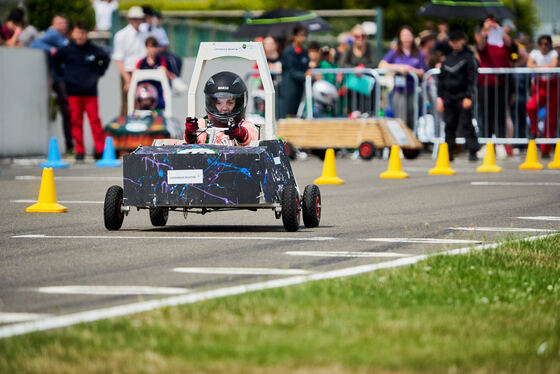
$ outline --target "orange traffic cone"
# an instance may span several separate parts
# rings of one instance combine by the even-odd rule
[[[429,172],[430,175],[454,175],[457,173],[450,167],[449,156],[448,145],[445,141],[439,145],[438,155],[435,168],[431,169]]]
[[[336,174],[335,155],[334,149],[328,148],[325,154],[324,164],[322,173],[321,177],[317,178],[314,182],[316,184],[343,184],[344,180],[340,179]]]
[[[557,142],[556,144],[553,161],[548,164],[548,168],[551,169],[560,169],[560,142]]]
[[[389,159],[388,170],[380,174],[380,178],[385,179],[401,179],[408,178],[409,174],[403,171],[400,158],[400,149],[399,145],[392,145]]]
[[[502,168],[496,165],[494,148],[494,144],[489,141],[486,145],[486,149],[484,157],[483,164],[476,169],[477,172],[482,173],[497,173],[502,172]]]
[[[543,165],[539,163],[538,159],[536,143],[533,139],[529,141],[525,163],[521,164],[518,169],[525,170],[539,170],[543,169]]]
[[[54,213],[67,212],[67,208],[57,203],[56,191],[54,182],[53,169],[51,168],[43,168],[40,190],[37,204],[27,207],[26,212]]]

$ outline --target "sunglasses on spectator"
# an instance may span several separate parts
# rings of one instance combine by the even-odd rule
[[[539,42],[538,45],[541,46],[550,46],[550,43],[546,42]]]
[[[353,35],[355,39],[366,38],[366,34],[355,34],[357,35]]]

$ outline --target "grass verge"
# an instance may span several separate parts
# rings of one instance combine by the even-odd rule
[[[144,373],[194,372],[201,373],[268,373],[277,372],[324,373],[560,373],[560,235],[547,238],[531,242],[506,242],[498,248],[459,256],[435,256],[410,267],[385,270],[345,279],[337,279],[219,299],[121,318],[0,340],[0,373],[95,373],[99,372]]]

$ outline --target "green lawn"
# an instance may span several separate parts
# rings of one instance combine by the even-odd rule
[[[123,318],[0,340],[0,373],[7,373],[153,373],[191,372],[196,373],[367,373],[560,373],[560,235],[531,242],[507,242],[499,248],[458,256],[435,256],[410,267],[386,270],[349,278],[314,282],[292,287],[259,292],[159,310]]]

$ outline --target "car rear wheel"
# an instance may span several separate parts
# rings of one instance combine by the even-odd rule
[[[321,214],[321,197],[319,187],[316,185],[306,185],[303,195],[303,203],[302,212],[304,225],[309,228],[318,227],[320,222]]]
[[[168,216],[169,208],[165,207],[153,207],[155,208],[150,208],[149,211],[150,220],[153,226],[165,226],[167,222],[168,218]]]
[[[106,229],[111,230],[118,230],[121,228],[124,218],[124,212],[122,208],[124,204],[123,201],[123,190],[121,186],[113,185],[107,190],[104,202],[104,222]]]
[[[371,160],[375,155],[375,149],[376,151],[374,144],[371,142],[367,141],[361,143],[358,150],[359,151],[359,155],[362,159],[367,160]]]
[[[420,149],[408,148],[403,148],[402,150],[405,158],[410,160],[415,159],[419,156],[420,152]]]
[[[300,200],[298,192],[295,186],[287,186],[282,193],[282,199],[281,203],[282,211],[282,217],[283,225],[286,231],[293,232],[299,230],[300,220]]]

